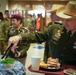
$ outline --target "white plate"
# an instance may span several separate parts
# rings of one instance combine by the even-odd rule
[[[66,72],[69,70],[75,70],[73,69],[67,69],[63,71],[65,72],[64,73],[68,75],[76,75],[76,71],[74,72],[73,73],[73,74]]]

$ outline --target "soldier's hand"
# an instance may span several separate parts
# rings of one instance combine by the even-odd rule
[[[21,55],[21,53],[19,51],[17,56],[17,54],[15,54],[15,57],[20,57]]]
[[[21,38],[19,37],[21,36],[14,36],[9,38],[7,49],[12,43],[14,45],[10,48],[13,50],[15,49],[17,45]]]

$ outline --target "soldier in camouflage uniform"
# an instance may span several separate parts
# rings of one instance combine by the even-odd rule
[[[6,48],[5,40],[6,38],[6,29],[8,24],[7,21],[4,20],[3,14],[4,13],[0,12],[0,46],[1,54],[3,55],[4,52]]]
[[[14,14],[14,16],[13,14],[11,18],[12,20],[12,26],[9,28],[7,36],[7,39],[12,36],[14,36],[20,34],[24,34],[24,33],[28,34],[28,30],[23,26],[22,25],[22,16],[19,14]],[[16,54],[14,52],[10,51],[9,56],[13,58],[14,58],[19,61],[24,65],[25,65],[25,62],[27,54],[27,50],[28,50],[30,46],[29,42],[28,44],[24,42],[20,43],[19,43],[17,47],[18,55],[17,57]]]
[[[31,33],[35,32],[34,31],[33,21],[32,16],[31,14],[28,14],[27,17],[26,16],[23,20],[23,25],[28,28]]]
[[[12,25],[10,16],[9,15],[9,10],[5,10],[4,15],[5,15],[4,20],[8,22],[6,29],[7,27],[7,30],[6,33],[11,25]]]

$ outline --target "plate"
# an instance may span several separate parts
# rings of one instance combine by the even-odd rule
[[[65,72],[64,73],[68,75],[76,75],[76,70],[72,69],[67,69],[63,71]]]
[[[52,67],[54,68],[48,67],[46,68],[40,67],[41,70],[52,71],[58,71],[62,69],[63,69],[63,67],[61,63],[60,68],[56,68]]]

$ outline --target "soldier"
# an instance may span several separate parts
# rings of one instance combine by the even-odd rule
[[[33,22],[32,15],[31,14],[27,14],[26,18],[23,19],[23,23],[25,23],[23,25],[29,29],[29,32],[33,33],[34,31]]]
[[[40,43],[45,42],[50,40],[54,40],[56,42],[57,46],[55,50],[57,50],[57,55],[56,57],[65,64],[74,65],[76,65],[76,1],[69,1],[67,5],[65,6],[67,7],[62,7],[57,10],[56,12],[57,16],[58,16],[64,19],[64,26],[62,29],[60,26],[56,25],[49,26],[46,30],[38,32],[36,32],[33,34],[27,34],[29,35],[23,34],[17,35],[9,38],[8,44],[8,48],[12,42],[14,44],[11,49],[12,50],[14,49],[17,44],[21,39],[22,42],[22,40],[26,42],[35,43]],[[71,33],[70,38],[68,38],[68,33],[70,30],[72,34]],[[48,45],[49,47],[51,46],[49,45]]]
[[[23,28],[22,21],[22,16],[19,14],[14,14],[11,16],[12,22],[12,26],[9,28],[7,36],[7,39],[12,36],[18,35],[21,34],[25,34],[23,33],[28,34],[28,30],[24,27]],[[28,42],[28,44],[24,42],[20,43],[17,45],[17,47],[18,55],[16,55],[14,51],[10,51],[9,55],[7,56],[14,58],[19,61],[24,65],[25,65],[26,55],[27,57],[27,51],[29,48],[30,44]]]
[[[5,10],[4,15],[5,15],[4,20],[7,21],[8,25],[7,23],[7,32],[10,26],[11,25],[12,25],[10,16],[9,15],[9,10]]]
[[[5,40],[6,38],[6,29],[7,23],[4,19],[3,14],[4,13],[0,12],[0,46],[1,54],[3,55],[6,48]]]

